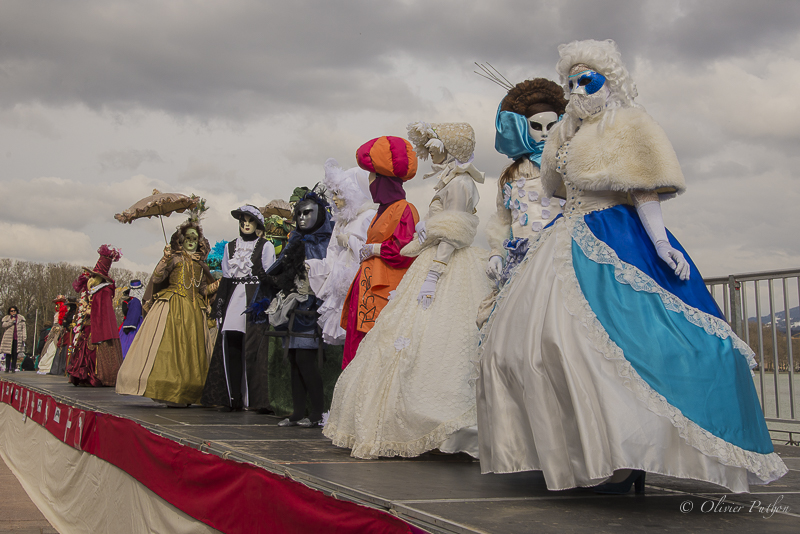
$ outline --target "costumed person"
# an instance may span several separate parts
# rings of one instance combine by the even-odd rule
[[[416,176],[417,157],[411,144],[401,137],[384,136],[365,143],[356,151],[356,159],[359,167],[369,172],[369,188],[373,201],[378,204],[377,212],[368,229],[366,243],[359,252],[360,266],[346,296],[340,325],[346,332],[342,366],[343,370],[354,357],[361,341],[374,325],[380,313],[389,301],[390,293],[395,290],[414,259],[400,254],[400,250],[412,240],[419,215],[413,204],[407,202],[402,183]]]
[[[542,470],[549,490],[594,486],[599,493],[643,492],[646,472],[715,483],[735,492],[748,492],[751,484],[765,484],[786,474],[786,466],[774,451],[750,373],[755,364],[751,349],[733,333],[688,255],[664,226],[659,202],[686,189],[675,151],[661,128],[633,99],[638,94],[614,42],[589,40],[560,45],[557,70],[569,98],[565,118],[550,132],[542,158],[543,193],[550,195],[565,185],[566,199],[563,216],[543,230],[498,296],[497,304],[482,332],[477,388],[481,467],[484,474]]]
[[[37,374],[48,374],[52,366],[58,347],[58,340],[65,331],[64,320],[68,311],[66,303],[66,297],[63,295],[58,295],[53,301],[55,309],[52,326],[43,345],[38,367]]]
[[[318,323],[322,331],[323,341],[330,345],[344,345],[346,332],[340,325],[345,297],[359,267],[359,252],[366,242],[368,229],[376,211],[369,192],[369,173],[357,167],[346,170],[341,169],[335,159],[328,159],[325,163],[325,177],[324,184],[328,192],[332,193],[334,229],[325,258],[321,260],[305,260],[309,267],[308,277],[310,285],[316,296],[324,302],[317,311],[320,315]]]
[[[102,386],[102,382],[97,377],[95,372],[96,364],[96,349],[90,342],[91,330],[91,324],[89,295],[87,283],[89,279],[83,272],[73,283],[73,287],[79,295],[79,300],[77,308],[76,323],[74,331],[73,344],[66,365],[66,374],[70,382],[76,385]]]
[[[473,128],[467,123],[430,124],[419,122],[408,125],[408,134],[421,160],[431,156],[434,170],[422,179],[435,178],[434,195],[425,219],[417,224],[417,238],[403,248],[401,255],[417,258],[402,278],[392,299],[381,312],[380,319],[363,340],[354,359],[343,372],[336,385],[330,415],[323,431],[337,446],[350,448],[352,456],[362,458],[385,456],[415,457],[434,449],[449,453],[464,452],[478,456],[475,393],[470,380],[479,332],[474,320],[479,306],[492,287],[485,273],[487,252],[471,246],[480,220],[475,214],[480,197],[475,183],[484,182],[484,175],[472,165],[475,140]]]
[[[209,274],[205,261],[210,245],[203,235],[201,226],[197,217],[192,217],[177,228],[150,278],[144,298],[145,318],[124,360],[118,376],[116,391],[120,394],[145,396],[173,407],[190,405],[200,401],[209,365],[208,326],[206,319],[207,303],[205,296]]]
[[[566,104],[563,88],[553,81],[542,78],[537,78],[518,83],[510,89],[499,105],[495,122],[496,129],[495,149],[513,160],[502,172],[498,180],[498,190],[496,200],[496,212],[491,215],[486,227],[486,236],[491,249],[486,273],[497,285],[481,306],[477,321],[479,327],[483,325],[493,307],[498,290],[507,280],[511,271],[523,258],[530,244],[548,223],[561,213],[561,206],[565,201],[544,194],[540,178],[541,156],[548,133],[564,113]]]
[[[264,274],[259,274],[260,282],[253,305],[249,310],[255,321],[263,323],[268,319],[270,324],[277,329],[291,328],[291,332],[303,335],[289,335],[285,341],[288,345],[288,357],[290,365],[293,412],[277,424],[282,427],[299,426],[309,428],[318,427],[322,421],[324,402],[323,382],[318,362],[321,339],[316,335],[318,315],[317,310],[321,303],[311,289],[308,281],[306,260],[323,260],[333,231],[327,201],[314,190],[307,190],[294,205],[294,218],[296,226],[277,261]],[[307,396],[311,402],[309,416],[305,416]]]
[[[244,311],[255,294],[259,278],[276,261],[273,243],[257,235],[257,231],[264,231],[264,218],[259,209],[251,205],[245,205],[230,212],[239,225],[239,237],[227,243],[224,250],[221,263],[222,276],[214,301],[212,316],[218,320],[220,335],[217,336],[202,399],[202,404],[221,406],[223,411],[240,411],[246,407],[254,408],[261,413],[270,413],[268,386],[268,360],[258,357],[259,348],[263,340],[263,326],[248,321]]]
[[[38,364],[41,359],[44,352],[45,345],[48,340],[49,334],[53,326],[53,322],[45,322],[42,327],[37,337],[37,345],[34,352],[34,370],[38,370]]]
[[[127,288],[124,289],[121,305],[123,316],[123,321],[120,327],[120,340],[123,359],[126,356],[129,349],[143,320],[142,307],[141,301],[138,296],[131,294],[135,291],[139,291],[143,286],[141,280],[131,280]]]
[[[16,372],[17,365],[18,353],[24,352],[24,347],[27,336],[26,320],[24,316],[18,313],[18,308],[15,306],[9,306],[7,313],[2,320],[2,326],[4,330],[2,341],[0,344],[0,353],[3,353],[5,357],[5,372]]]
[[[64,376],[66,372],[66,368],[69,358],[73,351],[76,325],[76,318],[78,310],[78,301],[72,297],[68,297],[66,303],[67,311],[61,323],[63,329],[62,333],[56,341],[57,346],[55,355],[49,371],[49,375],[60,376]]]
[[[119,332],[113,305],[113,297],[116,289],[114,280],[109,277],[109,271],[113,262],[118,261],[122,256],[121,252],[108,245],[101,245],[98,250],[99,258],[93,270],[84,266],[84,273],[79,277],[78,286],[85,291],[87,295],[89,322],[89,332],[84,335],[83,353],[76,357],[67,371],[73,384],[78,385],[87,384],[93,386],[115,386],[118,372],[122,361],[122,355],[119,338]]]

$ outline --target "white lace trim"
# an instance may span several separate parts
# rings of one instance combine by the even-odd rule
[[[339,431],[333,420],[329,421],[324,428],[324,435],[332,440],[334,446],[351,449],[351,456],[364,459],[398,456],[410,458],[419,456],[440,446],[453,434],[461,429],[477,425],[477,410],[474,404],[468,411],[456,419],[443,423],[426,435],[410,442],[375,441],[358,443],[355,436]]]
[[[600,264],[608,264],[614,266],[615,278],[619,283],[628,285],[636,291],[658,294],[667,310],[680,313],[691,323],[704,329],[705,333],[724,339],[730,338],[735,349],[745,357],[751,370],[757,366],[752,349],[733,332],[729,324],[721,319],[686,304],[673,294],[664,289],[650,277],[639,269],[627,263],[622,262],[614,250],[604,242],[596,238],[590,230],[582,217],[570,217],[567,222],[568,228],[573,239],[591,261]]]
[[[507,294],[514,278],[535,255],[541,244],[557,230],[565,226],[565,231],[560,231],[552,238],[557,239],[554,267],[558,278],[561,282],[565,308],[572,315],[578,317],[585,328],[592,346],[616,365],[618,375],[622,380],[622,384],[636,395],[650,411],[659,416],[667,418],[678,431],[681,438],[704,455],[716,458],[724,465],[742,467],[755,475],[765,484],[780,478],[789,471],[781,459],[775,452],[765,455],[745,450],[715,436],[687,418],[641,378],[624,356],[623,352],[609,337],[583,295],[573,268],[571,250],[572,236],[567,225],[582,226],[589,233],[582,216],[560,219],[544,232],[531,246],[527,254],[498,295],[495,309]],[[484,347],[483,341],[492,327],[496,314],[492,313],[480,333],[480,343],[473,365],[472,384],[478,378]],[[627,274],[629,278],[617,279],[622,283],[638,279],[627,272],[619,258],[620,270],[615,269],[615,273]]]
[[[789,472],[780,457],[774,452],[766,455],[742,449],[712,434],[687,418],[641,378],[624,356],[623,351],[611,340],[594,313],[580,288],[572,263],[571,243],[574,234],[585,240],[588,236],[575,230],[582,228],[588,230],[582,217],[565,219],[566,231],[556,235],[556,254],[554,261],[556,275],[562,283],[562,292],[565,307],[570,314],[578,318],[588,333],[588,338],[594,348],[603,354],[606,359],[613,361],[624,386],[634,393],[639,400],[654,414],[668,419],[678,431],[681,438],[704,455],[717,458],[723,465],[745,468],[767,484]],[[644,278],[636,277],[631,278],[633,267],[627,266],[631,269],[620,269],[628,276],[623,283],[636,282],[644,283]]]

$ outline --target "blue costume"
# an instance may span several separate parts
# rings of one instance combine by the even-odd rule
[[[550,136],[543,152],[542,179],[546,194],[558,191],[567,199],[562,214],[542,231],[500,292],[482,335],[477,376],[478,418],[482,472],[502,473],[542,469],[549,489],[558,490],[579,486],[597,486],[618,470],[634,470],[707,481],[741,492],[749,491],[749,484],[766,484],[788,472],[773,448],[749,370],[755,365],[751,349],[733,333],[688,255],[661,223],[664,241],[654,240],[637,196],[643,192],[651,198],[682,192],[685,184],[674,152],[662,129],[643,111],[632,105],[615,110],[583,115],[570,124],[560,124]],[[657,250],[668,247],[677,265],[669,266]]]

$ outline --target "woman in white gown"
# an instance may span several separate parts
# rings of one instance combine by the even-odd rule
[[[633,100],[637,93],[613,41],[584,41],[561,45],[557,69],[570,98],[565,119],[551,131],[542,157],[542,178],[545,193],[552,194],[565,185],[565,213],[539,236],[498,296],[497,304],[483,330],[477,388],[482,472],[504,473],[542,469],[549,490],[601,485],[596,490],[603,493],[643,492],[645,471],[715,483],[737,492],[747,492],[750,484],[766,484],[788,472],[774,451],[751,378],[752,350],[732,332],[688,255],[664,227],[659,198],[684,191],[684,180],[674,151],[662,129]]]
[[[328,191],[332,192],[334,208],[332,218],[335,224],[325,258],[320,260],[312,259],[306,260],[309,270],[308,277],[311,288],[323,303],[318,310],[320,316],[318,320],[324,342],[331,345],[344,345],[346,331],[340,325],[343,306],[350,286],[359,268],[359,253],[366,241],[368,228],[377,211],[369,193],[369,173],[357,167],[345,170],[339,167],[336,159],[328,159],[325,163],[325,177],[324,184]]]
[[[467,452],[477,456],[475,393],[469,382],[472,356],[477,348],[478,332],[474,319],[480,302],[490,290],[490,283],[484,272],[488,252],[471,246],[479,223],[474,211],[480,197],[474,182],[482,183],[484,176],[471,163],[474,146],[474,131],[467,123],[433,124],[417,123],[409,126],[409,136],[423,160],[431,152],[435,170],[425,177],[437,177],[437,183],[427,218],[417,225],[417,237],[401,251],[405,256],[417,256],[373,328],[363,340],[352,362],[345,368],[336,385],[330,415],[323,432],[335,445],[352,449],[352,456],[362,458],[385,456],[413,457],[437,448],[444,452]]]

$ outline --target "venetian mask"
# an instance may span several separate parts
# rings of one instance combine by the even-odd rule
[[[95,287],[103,282],[103,278],[99,276],[92,276],[87,282],[87,289],[90,291]]]
[[[585,65],[580,64],[572,67],[568,79],[568,88],[571,93],[567,107],[567,112],[580,119],[586,119],[603,111],[610,93],[604,76]]]
[[[319,215],[319,205],[312,200],[307,200],[299,202],[295,209],[296,226],[300,232],[309,232],[313,230]]]
[[[248,214],[244,214],[240,220],[239,226],[242,234],[249,235],[255,232],[257,228],[257,222],[255,218]]]
[[[441,164],[447,159],[448,153],[444,147],[432,146],[428,148],[431,159],[434,164]]]
[[[185,231],[184,237],[183,248],[186,252],[191,254],[197,251],[198,243],[199,239],[199,235],[196,229],[191,228]]]
[[[342,197],[340,196],[338,192],[334,192],[333,197],[333,202],[337,209],[339,210],[343,209],[346,205],[346,200]]]
[[[538,143],[547,139],[548,132],[558,122],[558,116],[555,112],[549,111],[541,112],[528,117],[528,130],[531,138]]]

